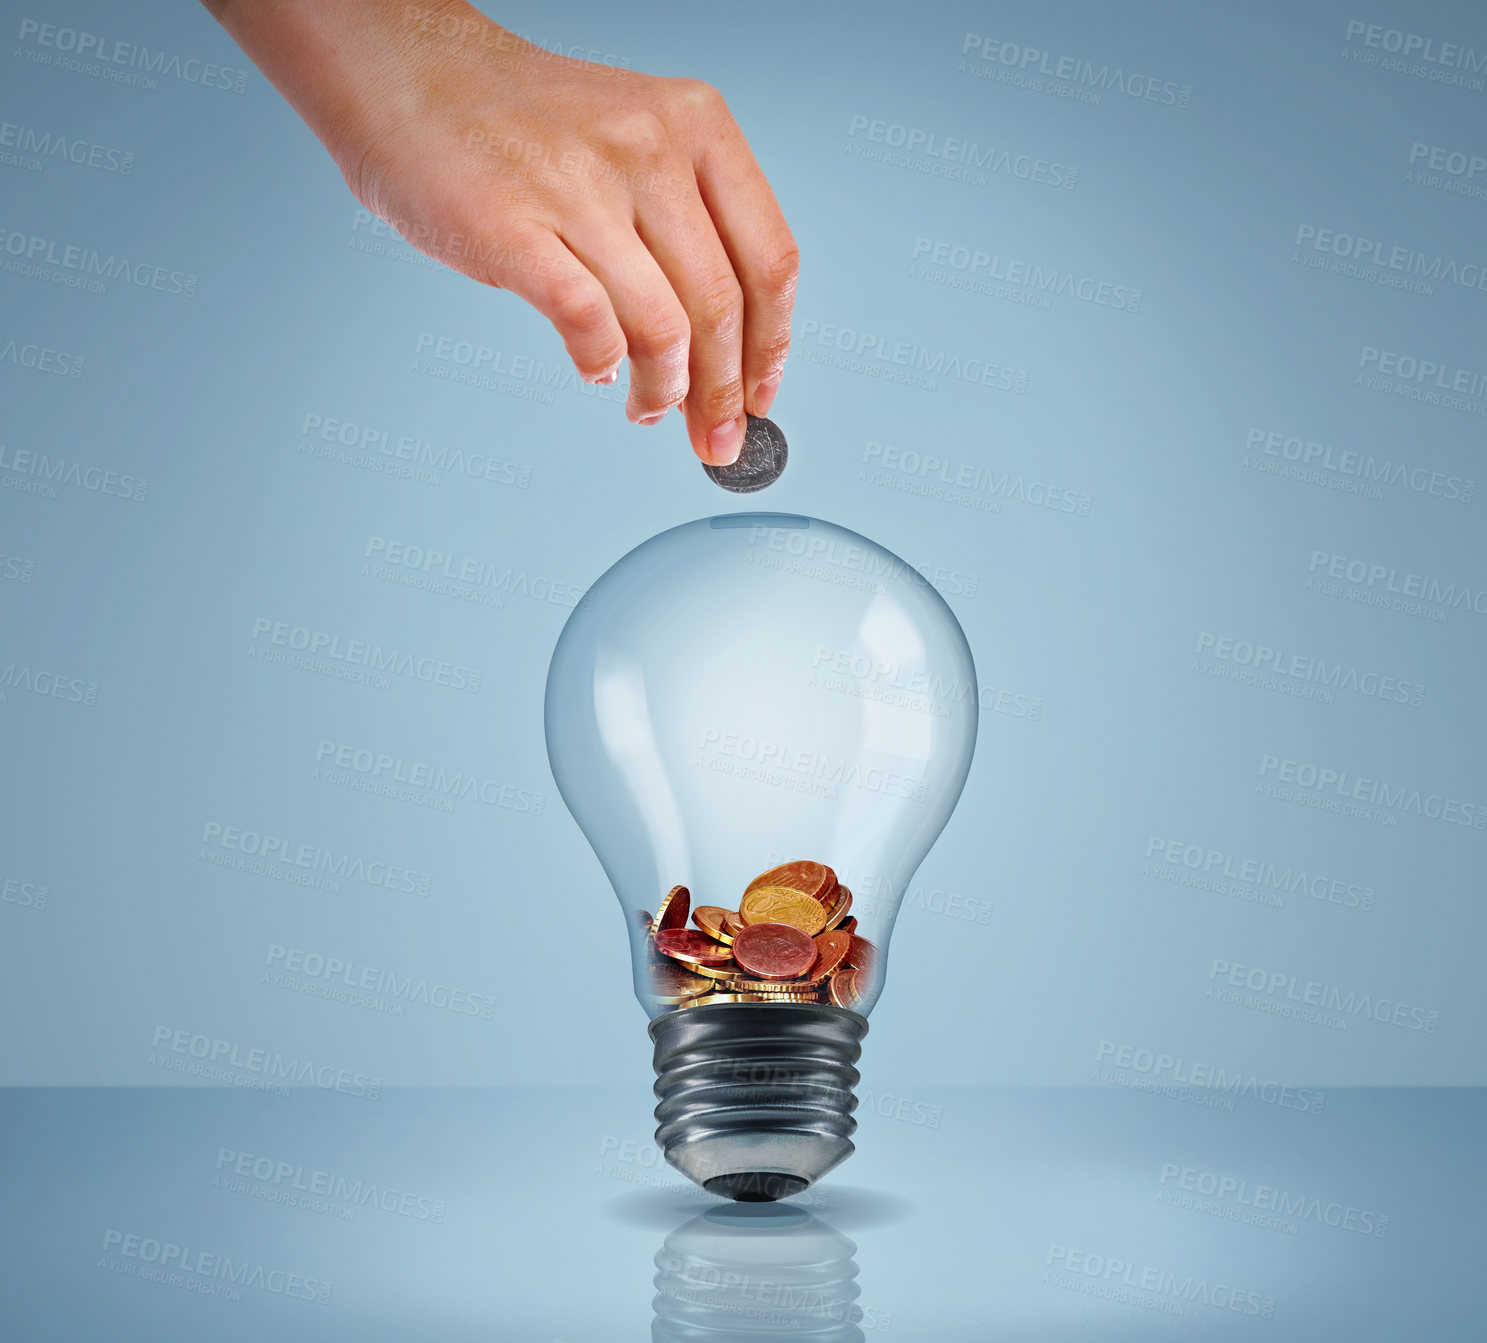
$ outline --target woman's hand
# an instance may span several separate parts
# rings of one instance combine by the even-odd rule
[[[656,424],[671,406],[682,405],[692,447],[703,462],[726,464],[738,457],[745,412],[768,413],[786,357],[798,261],[794,240],[743,135],[715,88],[694,79],[657,77],[554,55],[503,29],[460,0],[208,0],[209,7],[326,145],[356,197],[420,250],[480,282],[518,294],[551,320],[585,381],[613,382],[622,358],[630,358],[629,419]]]

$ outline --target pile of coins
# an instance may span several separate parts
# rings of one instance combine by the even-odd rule
[[[753,878],[739,900],[737,911],[705,904],[692,908],[689,889],[677,885],[666,894],[654,915],[637,910],[637,917],[646,934],[653,992],[659,1003],[681,1007],[720,1003],[761,1002],[828,1003],[853,1010],[861,1003],[875,966],[876,947],[856,932],[857,920],[850,916],[852,893],[826,864],[806,860],[784,863]],[[696,927],[687,927],[689,913]]]

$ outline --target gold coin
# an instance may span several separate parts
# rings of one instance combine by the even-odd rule
[[[803,982],[781,981],[774,981],[741,977],[737,977],[728,981],[726,986],[728,991],[740,993],[751,993],[777,995],[811,991],[811,987]]]
[[[763,1003],[767,1002],[788,1003],[811,1003],[820,1002],[820,998],[804,995],[741,993],[715,993],[702,998],[692,999],[681,1005],[687,1007],[716,1003]]]
[[[760,887],[744,896],[740,904],[740,916],[745,925],[767,922],[776,922],[790,925],[813,937],[824,929],[828,912],[815,897],[785,887]]]
[[[678,1004],[705,992],[713,987],[713,981],[691,973],[684,967],[674,962],[657,966],[652,970],[652,992],[659,1003]]]
[[[692,918],[696,925],[714,939],[727,945],[732,943],[732,936],[726,929],[724,920],[734,913],[717,906],[701,905],[692,910]]]
[[[723,932],[727,934],[727,938],[729,942],[746,926],[736,911],[726,911],[722,923]]]
[[[710,966],[698,964],[688,966],[694,973],[705,976],[714,980],[728,980],[739,975],[740,967],[735,963],[731,961],[725,965],[719,966]]]
[[[800,891],[820,901],[828,900],[836,884],[835,872],[828,866],[812,860],[799,860],[781,864],[755,877],[746,888],[746,893],[765,887],[781,887]]]

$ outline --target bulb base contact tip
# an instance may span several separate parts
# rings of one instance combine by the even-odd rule
[[[657,1142],[669,1164],[712,1193],[740,1201],[771,1201],[800,1193],[847,1158],[854,1151],[857,1063],[868,1024],[863,1016],[832,1004],[710,1004],[668,1012],[652,1020],[649,1031],[655,1046]]]

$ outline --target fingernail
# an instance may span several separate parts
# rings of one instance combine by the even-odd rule
[[[664,410],[660,412],[640,419],[637,423],[643,426],[652,426],[660,423],[665,417],[668,411]]]
[[[762,380],[755,389],[755,415],[762,417],[767,415],[782,379],[782,374],[777,373]]]
[[[605,385],[612,384],[617,381],[618,375],[618,365],[614,365],[605,373],[586,379],[586,381],[596,385]]]
[[[729,465],[736,461],[740,451],[742,442],[742,416],[719,426],[709,433],[707,440],[708,449],[714,465]]]

